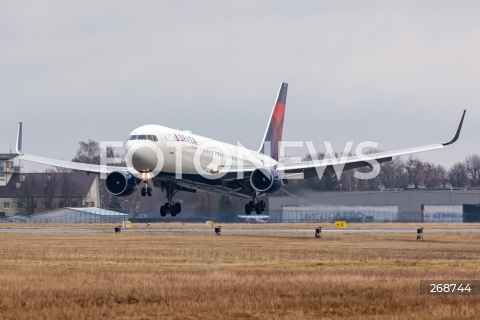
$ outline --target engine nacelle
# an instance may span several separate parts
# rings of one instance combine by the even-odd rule
[[[282,185],[282,181],[277,171],[273,169],[263,168],[255,169],[252,173],[250,177],[250,183],[253,188],[257,191],[263,193],[273,193],[279,190]]]
[[[107,175],[105,182],[105,187],[109,193],[115,196],[128,196],[135,192],[136,188],[136,181],[133,175],[128,172],[120,171],[113,171]]]

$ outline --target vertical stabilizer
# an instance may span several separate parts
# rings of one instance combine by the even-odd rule
[[[282,82],[280,87],[276,101],[271,114],[261,146],[258,152],[269,156],[277,161],[279,156],[279,142],[282,141],[283,128],[287,94],[288,84]]]

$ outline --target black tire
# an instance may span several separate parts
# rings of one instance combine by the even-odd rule
[[[249,204],[252,209],[250,210],[253,210],[254,206],[254,202],[252,201],[250,201]]]
[[[148,196],[152,196],[153,195],[153,191],[151,187],[148,187],[146,191],[146,192]]]
[[[266,206],[266,202],[262,200],[261,202],[260,200],[261,210],[262,212],[265,211]]]
[[[174,208],[175,206],[175,211],[178,215],[181,211],[181,204],[179,203],[175,203]]]
[[[178,213],[176,209],[175,205],[173,205],[169,207],[170,214],[173,216],[176,216]]]
[[[141,192],[141,194],[143,197],[146,196],[147,191],[145,187],[142,187]]]
[[[160,215],[163,217],[165,217],[167,213],[166,207],[165,206],[161,206],[160,209]]]
[[[261,208],[261,204],[259,203],[258,202],[255,206],[255,211],[257,214],[261,214],[262,210]]]
[[[250,203],[247,203],[245,206],[245,213],[248,215],[250,215],[252,211],[251,208]]]

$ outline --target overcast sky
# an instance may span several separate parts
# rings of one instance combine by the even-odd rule
[[[14,149],[18,121],[24,122],[24,153],[69,160],[74,156],[79,140],[124,140],[133,129],[144,124],[155,124],[192,131],[197,134],[232,143],[238,139],[246,146],[256,150],[260,144],[281,81],[289,83],[283,140],[313,140],[320,150],[325,139],[331,141],[335,150],[342,150],[347,140],[375,140],[383,151],[447,141],[453,136],[463,109],[468,111],[459,142],[446,149],[419,154],[420,158],[448,166],[472,153],[479,153],[480,89],[480,2],[476,1],[353,1],[257,1],[41,1],[1,1],[0,9],[0,152],[8,152],[11,141]],[[306,151],[291,150],[291,154],[304,154]]]

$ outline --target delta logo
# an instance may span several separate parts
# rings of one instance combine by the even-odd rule
[[[191,137],[185,135],[179,134],[174,133],[174,134],[176,141],[180,141],[185,142],[192,144],[198,145],[198,143]]]

